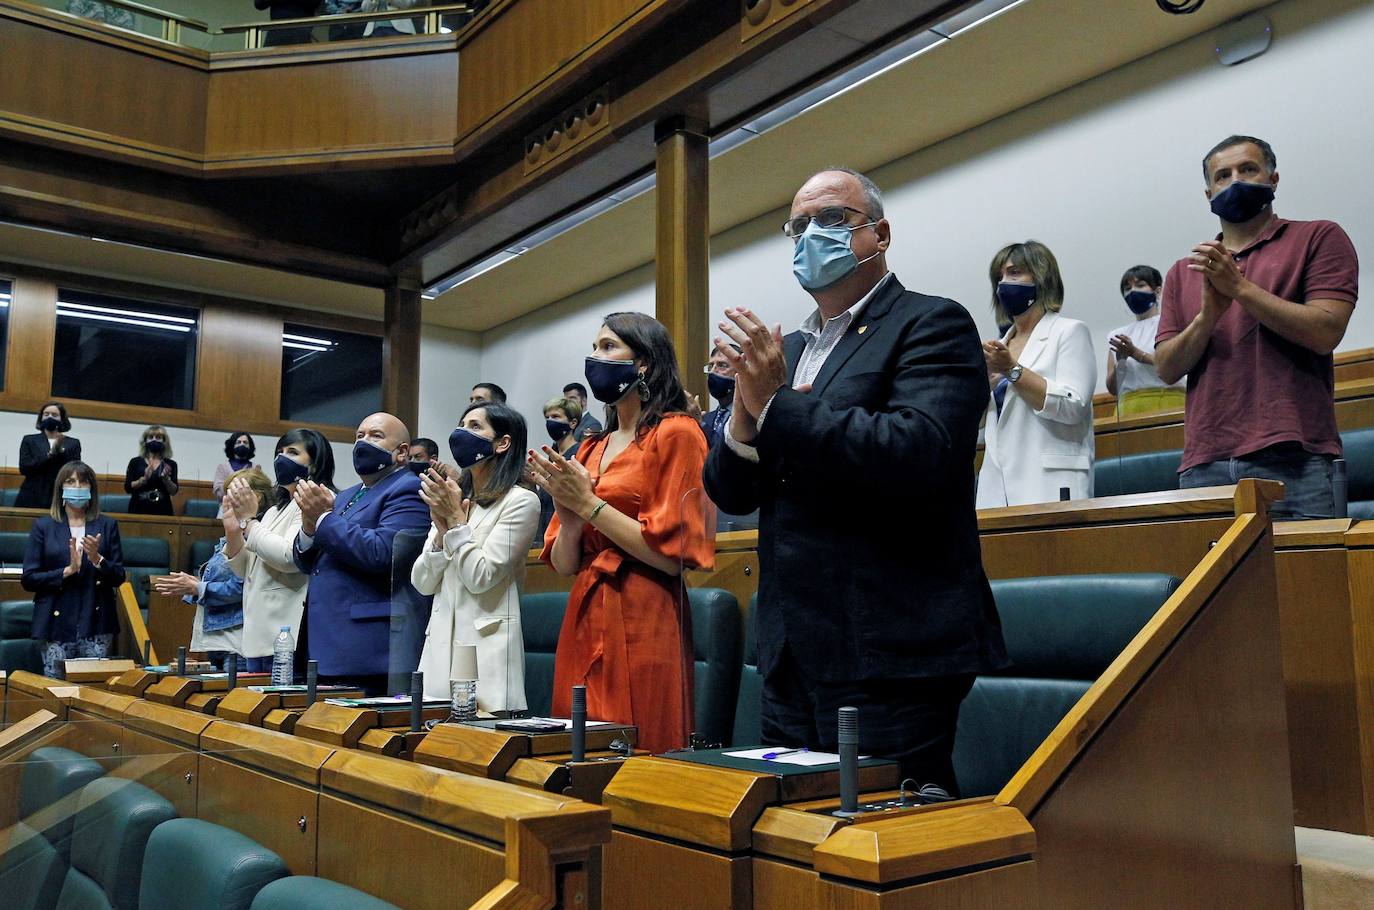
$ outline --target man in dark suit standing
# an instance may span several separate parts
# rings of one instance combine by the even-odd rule
[[[717,403],[717,407],[703,415],[700,422],[707,439],[708,447],[715,446],[723,437],[725,428],[729,422],[733,406],[735,385],[734,372],[724,354],[717,350],[712,353],[707,365],[708,391],[710,395]]]
[[[431,515],[419,496],[420,478],[406,468],[410,435],[405,425],[392,414],[378,413],[368,416],[358,428],[352,463],[363,482],[336,493],[307,479],[298,482],[294,498],[302,513],[302,526],[294,547],[294,562],[310,576],[306,607],[306,636],[310,659],[318,660],[321,681],[361,686],[371,694],[384,694],[389,666],[390,619],[392,614],[392,543],[399,530],[428,528]]]
[[[981,561],[974,502],[974,449],[989,387],[978,334],[971,316],[955,301],[905,290],[885,264],[890,232],[877,186],[857,172],[838,168],[817,173],[797,192],[784,231],[794,242],[794,275],[819,308],[786,340],[745,308],[727,310],[717,345],[736,372],[734,411],[723,442],[710,451],[705,473],[706,489],[722,511],[739,514],[761,508],[758,660],[764,679],[761,726],[765,742],[837,750],[837,708],[858,707],[861,751],[898,760],[904,776],[957,793],[951,758],[958,709],[976,674],[1007,665],[1000,625]]]

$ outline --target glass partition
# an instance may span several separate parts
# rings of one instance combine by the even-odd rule
[[[37,5],[120,29],[186,46],[209,49],[213,39],[211,28],[207,23],[175,12],[125,0],[29,0]]]
[[[352,426],[359,416],[380,411],[382,404],[382,341],[380,337],[287,323],[283,328],[280,419],[300,422]]]
[[[321,9],[325,15],[303,18],[226,25],[220,30],[222,34],[242,36],[240,47],[248,49],[417,35],[450,34],[463,29],[484,9],[490,5],[490,0],[472,0],[468,2],[432,4],[422,0],[326,0]]]

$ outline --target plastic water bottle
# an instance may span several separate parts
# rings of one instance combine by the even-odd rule
[[[277,686],[291,685],[293,681],[294,645],[289,627],[282,627],[274,642],[272,672],[272,685]]]

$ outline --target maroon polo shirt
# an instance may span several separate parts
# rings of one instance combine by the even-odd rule
[[[1331,354],[1322,355],[1280,337],[1234,301],[1219,321],[1201,358],[1187,378],[1184,450],[1180,470],[1219,460],[1243,456],[1279,443],[1299,442],[1307,452],[1339,456],[1342,450],[1334,413],[1334,368]],[[1283,300],[1301,304],[1317,298],[1356,303],[1358,292],[1358,260],[1353,244],[1340,226],[1330,221],[1291,221],[1275,218],[1262,234],[1235,257],[1244,276]],[[1164,283],[1157,345],[1182,332],[1201,311],[1203,275],[1188,269],[1186,257],[1173,264]]]

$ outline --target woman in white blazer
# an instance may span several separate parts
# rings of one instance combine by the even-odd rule
[[[1092,397],[1097,381],[1095,354],[1086,324],[1060,315],[1064,287],[1054,255],[1042,243],[1032,240],[1004,247],[993,259],[990,269],[994,314],[1000,324],[1013,323],[1003,338],[983,344],[992,392],[986,416],[984,457],[978,479],[977,508],[985,508],[1058,501],[1065,487],[1071,499],[1092,498],[1094,449]]]
[[[293,642],[298,642],[309,577],[294,564],[293,545],[301,526],[301,514],[291,495],[300,480],[308,478],[333,490],[334,457],[329,442],[314,429],[300,428],[287,432],[277,441],[273,466],[276,480],[276,502],[259,517],[255,499],[245,485],[235,481],[225,492],[225,508],[237,521],[226,521],[226,551],[231,569],[244,580],[243,599],[243,652],[248,664],[246,672],[270,672],[275,639],[283,627],[290,627]]]
[[[538,496],[520,485],[528,436],[521,414],[504,405],[480,402],[468,407],[449,440],[451,454],[463,473],[457,480],[432,468],[421,476],[421,496],[431,509],[432,526],[424,547],[412,568],[411,582],[422,595],[435,595],[419,667],[424,674],[425,697],[449,699],[451,662],[455,645],[476,645],[478,669],[477,708],[488,713],[525,710],[524,657],[520,605],[528,549],[540,517]]]

